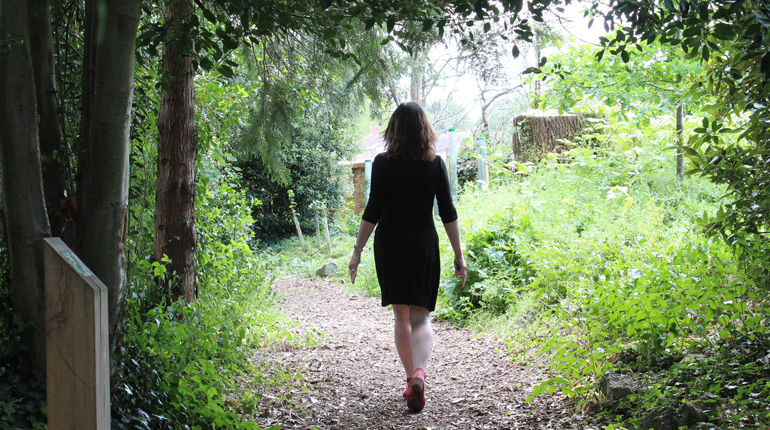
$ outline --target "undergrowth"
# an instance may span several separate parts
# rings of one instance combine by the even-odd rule
[[[444,273],[442,307],[436,314],[462,324],[470,323],[508,338],[511,352],[519,361],[541,356],[549,359],[551,377],[536,385],[532,396],[559,391],[571,399],[579,410],[601,411],[616,419],[618,427],[646,427],[651,414],[665,415],[660,408],[680,406],[686,399],[698,399],[705,409],[705,419],[716,428],[736,428],[769,425],[767,402],[769,366],[760,364],[770,356],[766,334],[769,312],[764,286],[754,282],[752,267],[719,239],[705,235],[701,226],[723,196],[724,188],[690,176],[681,181],[675,176],[674,153],[662,147],[666,138],[653,130],[662,124],[654,124],[641,132],[623,124],[627,132],[604,137],[605,141],[587,146],[576,145],[563,154],[552,154],[537,164],[525,164],[486,191],[469,188],[463,192],[458,206],[469,269],[468,283],[463,287]],[[599,390],[599,381],[609,373],[632,373],[641,379],[639,391],[620,404],[609,402]]]
[[[31,360],[26,360],[27,351],[19,336],[26,326],[26,322],[12,311],[7,273],[4,267],[0,267],[0,382],[0,428],[7,429],[46,429],[45,405],[46,391],[44,375],[31,366]],[[0,251],[3,246],[0,242]]]
[[[129,265],[129,293],[126,299],[125,318],[122,326],[121,365],[112,379],[112,404],[113,429],[260,429],[254,420],[259,413],[260,387],[272,383],[265,369],[266,363],[255,362],[252,358],[254,348],[283,341],[291,336],[273,306],[274,300],[270,287],[271,279],[264,262],[249,247],[251,220],[248,198],[234,188],[225,154],[212,150],[201,161],[196,207],[198,299],[188,305],[167,302],[168,293],[155,282],[156,277],[175,276],[165,270],[165,261],[151,261],[152,222],[139,207],[132,208],[133,223],[127,250]]]

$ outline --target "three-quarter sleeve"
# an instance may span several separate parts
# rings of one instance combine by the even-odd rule
[[[441,157],[436,157],[438,160],[438,168],[439,166],[438,179],[436,193],[436,198],[439,211],[439,215],[443,223],[446,224],[457,220],[458,216],[456,210],[452,201],[451,194],[447,172],[446,165]]]
[[[384,199],[384,180],[382,176],[382,165],[384,160],[382,155],[377,155],[373,161],[372,168],[370,190],[369,198],[365,209],[362,215],[362,220],[375,224],[379,221],[383,211]]]

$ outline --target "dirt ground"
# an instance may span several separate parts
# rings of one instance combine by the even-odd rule
[[[275,282],[276,293],[282,298],[284,313],[298,324],[291,329],[298,336],[317,339],[314,345],[300,348],[291,347],[255,351],[254,359],[264,363],[274,363],[273,369],[303,374],[299,381],[262,388],[259,424],[264,427],[277,426],[286,429],[595,429],[602,428],[588,417],[576,413],[565,406],[562,397],[543,396],[530,403],[524,403],[535,383],[545,377],[543,369],[535,364],[524,366],[510,359],[506,345],[495,339],[440,321],[433,321],[434,343],[426,380],[427,398],[425,409],[419,413],[410,413],[401,395],[406,383],[393,341],[393,324],[392,309],[380,307],[379,299],[348,294],[337,284],[321,280],[285,278]]]

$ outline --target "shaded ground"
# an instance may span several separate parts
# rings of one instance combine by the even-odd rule
[[[286,429],[589,429],[601,428],[588,418],[570,411],[558,397],[542,397],[529,404],[524,402],[535,382],[544,377],[542,369],[516,364],[509,358],[505,344],[440,321],[434,321],[434,345],[427,375],[427,404],[421,413],[410,413],[400,395],[406,384],[392,339],[392,310],[379,306],[379,299],[346,294],[338,284],[318,280],[286,278],[275,282],[276,293],[283,298],[284,313],[299,324],[291,329],[298,335],[317,339],[316,346],[255,352],[254,360],[275,364],[276,371],[295,370],[302,373],[303,379],[283,386],[268,387],[262,392],[260,425],[265,427],[278,425]]]

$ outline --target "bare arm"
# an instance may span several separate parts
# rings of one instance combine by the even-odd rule
[[[464,287],[467,275],[467,266],[464,259],[461,247],[459,220],[443,224],[454,253],[454,261],[455,277],[462,277],[462,284]]]
[[[351,283],[355,283],[357,272],[357,268],[360,263],[361,255],[362,250],[366,244],[375,226],[375,224],[368,221],[362,220],[359,227],[358,233],[354,247],[354,249],[349,266],[349,270]]]

